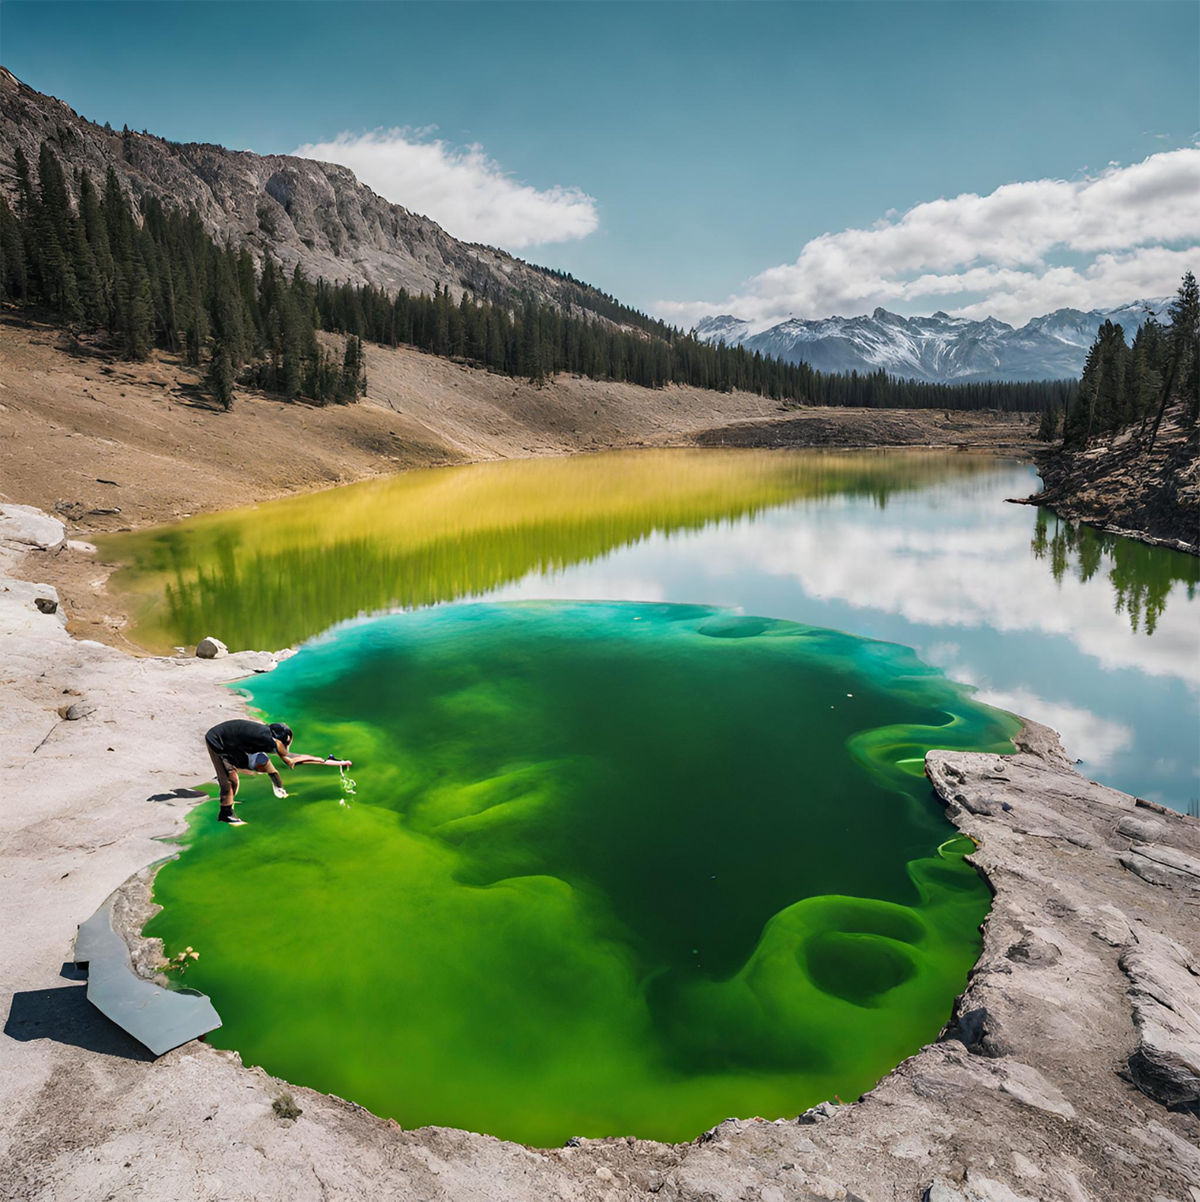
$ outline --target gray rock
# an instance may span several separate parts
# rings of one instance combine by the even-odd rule
[[[1172,870],[1193,877],[1200,887],[1200,860],[1174,848],[1162,846],[1134,845],[1131,852]]]
[[[222,641],[211,636],[207,636],[198,642],[196,649],[196,657],[204,659],[212,659],[224,657],[229,654],[228,648]]]
[[[65,539],[65,529],[62,522],[31,506],[5,503],[0,505],[0,541],[13,543],[26,548],[54,551],[61,547]]]
[[[1150,843],[1157,842],[1162,836],[1165,829],[1164,824],[1153,819],[1141,818],[1126,814],[1118,823],[1116,829],[1117,833],[1136,841]]]
[[[922,1202],[975,1202],[975,1195],[969,1195],[959,1188],[944,1180],[936,1180],[930,1184],[924,1193]]]
[[[1200,1101],[1200,968],[1186,948],[1172,939],[1139,925],[1136,935],[1138,942],[1130,945],[1120,957],[1120,966],[1129,979],[1128,994],[1139,1039],[1137,1048],[1129,1060],[1130,1077],[1143,1092],[1167,1105],[1189,1105]]]
[[[80,701],[74,703],[60,711],[65,721],[76,721],[88,716],[96,711],[96,706],[85,701]]]
[[[839,1108],[836,1104],[826,1101],[808,1109],[800,1115],[797,1121],[802,1124],[812,1124],[826,1121],[836,1116]]]
[[[34,603],[37,609],[44,614],[54,614],[58,609],[58,601],[53,598],[45,597],[36,597]]]
[[[1164,886],[1169,886],[1180,881],[1180,875],[1153,862],[1142,856],[1130,853],[1119,856],[1119,863],[1128,870],[1149,883]]]

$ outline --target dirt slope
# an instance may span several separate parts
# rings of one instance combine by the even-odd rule
[[[366,346],[369,386],[367,400],[351,406],[322,408],[243,391],[229,414],[212,408],[198,387],[198,374],[175,357],[158,354],[145,365],[112,361],[77,350],[66,335],[48,326],[2,321],[0,333],[0,498],[63,514],[75,534],[148,524],[418,466],[651,445],[826,445],[835,429],[838,446],[963,445],[1010,449],[1029,444],[1025,422],[982,414],[954,414],[948,421],[940,411],[825,409],[790,412],[757,395],[675,387],[658,390],[565,376],[540,387],[404,348]]]

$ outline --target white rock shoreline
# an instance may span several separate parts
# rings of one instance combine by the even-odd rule
[[[0,1052],[0,1197],[10,1199],[182,1198],[478,1200],[633,1198],[973,1202],[1200,1201],[1200,823],[1082,779],[1066,761],[1052,732],[1028,723],[1011,757],[932,751],[926,770],[952,821],[981,845],[973,859],[996,891],[981,958],[942,1038],[902,1063],[857,1104],[820,1107],[797,1121],[728,1120],[689,1144],[671,1146],[628,1138],[541,1151],[449,1128],[401,1129],[353,1104],[273,1079],[231,1054],[194,1041],[156,1060],[91,1009],[68,965],[76,926],[117,890],[134,952],[161,839],[181,832],[189,798],[147,802],[211,774],[201,737],[208,725],[240,712],[237,694],[213,686],[274,665],[263,653],[240,653],[213,660],[141,658],[67,635],[61,609],[43,613],[35,599],[56,600],[52,590],[17,578],[24,552],[63,540],[62,524],[28,507],[0,506],[0,691],[3,803],[0,808],[0,971],[7,1017]],[[76,721],[59,716],[70,704],[87,713]],[[287,1093],[301,1114],[273,1104]]]

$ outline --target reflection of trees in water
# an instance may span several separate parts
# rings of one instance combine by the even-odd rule
[[[190,520],[182,524],[117,536],[105,550],[131,566],[112,579],[113,591],[127,593],[137,614],[138,639],[154,650],[194,642],[215,630],[232,648],[289,646],[360,613],[423,606],[483,594],[535,572],[559,571],[660,534],[669,537],[753,516],[794,502],[840,497],[865,498],[881,510],[897,495],[948,483],[968,493],[975,476],[983,488],[997,469],[986,460],[961,455],[872,453],[818,454],[765,451],[643,451],[561,460],[526,460],[409,473]]]
[[[1104,569],[1113,588],[1115,611],[1128,614],[1132,630],[1153,634],[1173,586],[1178,582],[1186,585],[1188,598],[1194,597],[1200,574],[1200,560],[1181,552],[1154,546],[1104,532],[1085,525],[1075,525],[1061,520],[1046,509],[1039,508],[1031,548],[1036,559],[1047,560],[1055,580],[1060,583],[1069,568],[1083,583],[1089,581]]]

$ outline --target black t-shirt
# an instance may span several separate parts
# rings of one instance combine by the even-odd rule
[[[209,730],[206,735],[206,742],[221,757],[236,767],[248,768],[248,752],[278,753],[275,737],[268,725],[245,719],[235,719],[220,723]]]

